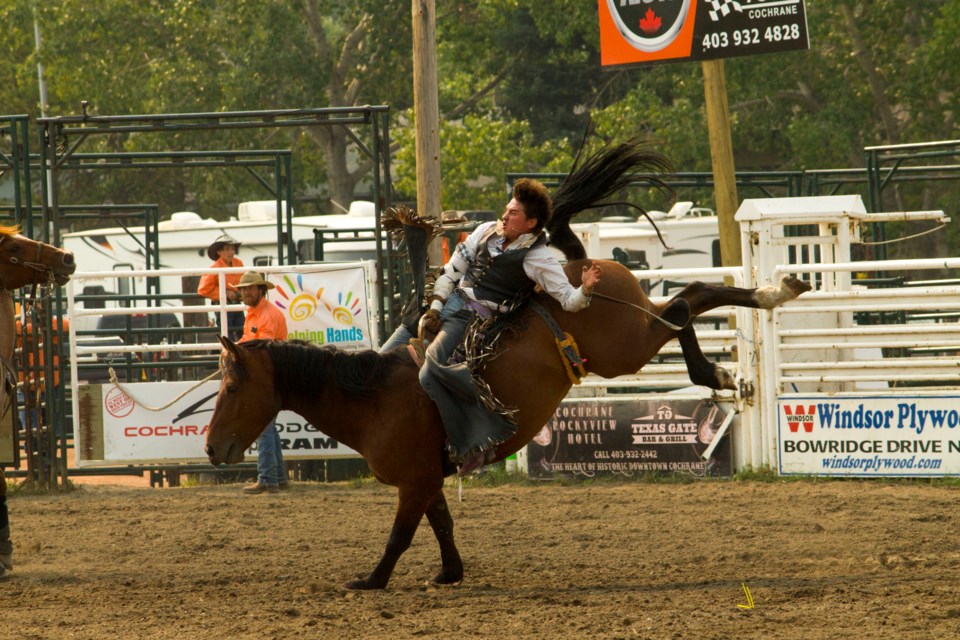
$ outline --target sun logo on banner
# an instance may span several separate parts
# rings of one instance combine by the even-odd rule
[[[362,312],[359,297],[355,297],[353,291],[347,293],[345,299],[343,292],[338,292],[338,306],[332,307],[323,300],[324,304],[331,313],[334,319],[341,324],[349,326],[353,325],[353,318]]]
[[[321,287],[317,290],[315,295],[304,290],[302,275],[298,274],[293,280],[290,275],[283,275],[283,283],[276,287],[277,292],[284,300],[275,300],[274,304],[279,308],[287,312],[292,320],[298,322],[306,321],[315,314],[321,303],[328,310],[335,321],[343,325],[352,326],[354,317],[362,313],[361,299],[351,291],[346,293],[338,292],[336,305],[332,305],[323,299],[325,288]]]
[[[287,311],[291,319],[295,321],[305,321],[314,315],[323,292],[323,288],[319,289],[315,296],[304,290],[302,276],[298,274],[295,283],[288,274],[283,276],[283,283],[276,287],[277,292],[284,300],[275,300],[274,304],[281,309]]]

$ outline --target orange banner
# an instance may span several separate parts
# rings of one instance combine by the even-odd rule
[[[809,45],[804,0],[598,0],[602,67],[640,66],[668,61],[701,60],[808,49]]]

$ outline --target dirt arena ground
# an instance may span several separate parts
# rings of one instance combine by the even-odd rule
[[[383,550],[395,505],[394,490],[370,483],[324,485],[297,483],[285,494],[242,496],[237,485],[164,489],[89,484],[70,494],[47,496],[16,494],[9,499],[15,547],[15,577],[0,583],[0,639],[71,638],[748,638],[781,639],[886,638],[908,639],[960,637],[960,516],[953,515],[960,488],[917,483],[836,481],[779,483],[709,482],[689,484],[608,484],[481,487],[465,482],[463,503],[451,481],[446,488],[467,573],[462,585],[437,589],[424,583],[439,567],[437,546],[425,522],[386,591],[357,593],[341,588],[345,581],[371,569]],[[744,609],[747,599],[743,584],[751,593],[755,608]]]

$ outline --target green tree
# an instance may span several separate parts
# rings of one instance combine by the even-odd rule
[[[375,0],[238,0],[229,4],[207,0],[110,0],[106,2],[8,0],[0,8],[5,27],[0,75],[4,82],[4,112],[40,115],[32,25],[34,4],[44,43],[43,53],[52,116],[77,113],[83,99],[95,115],[389,104],[392,110],[397,186],[404,198],[413,193],[410,119],[411,91],[410,3]],[[597,5],[573,0],[468,0],[438,4],[438,68],[442,122],[444,207],[500,208],[505,171],[564,171],[589,118],[600,142],[647,134],[683,171],[710,170],[700,66],[693,62],[608,72],[599,67]],[[952,52],[960,34],[960,8],[956,2],[940,0],[880,0],[854,4],[843,0],[806,0],[811,51],[728,59],[726,69],[737,170],[843,168],[863,166],[865,146],[956,138],[958,63]],[[208,136],[112,136],[84,142],[83,151],[214,148],[288,148],[294,150],[297,197],[327,212],[326,197],[343,205],[364,189],[370,165],[342,128],[307,127],[302,130],[239,131]],[[66,202],[157,201],[167,210],[198,207],[206,215],[227,216],[236,200],[258,197],[241,171],[169,172],[162,174],[65,174]],[[885,190],[887,209],[949,207],[959,194],[950,181],[898,186]]]
[[[504,178],[507,173],[520,172],[562,172],[568,170],[572,160],[568,143],[549,141],[536,145],[531,128],[526,122],[467,115],[461,121],[441,123],[441,203],[444,208],[465,210],[478,209],[492,210],[499,213],[507,200]],[[412,128],[402,128],[398,134],[399,149],[395,157],[397,178],[395,186],[399,194],[415,194],[416,176]]]

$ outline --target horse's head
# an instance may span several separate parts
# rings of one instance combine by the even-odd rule
[[[205,451],[211,463],[216,466],[222,463],[231,464],[241,462],[246,451],[278,413],[280,405],[274,386],[274,368],[265,341],[239,346],[227,338],[219,337],[224,349],[220,358],[221,384],[207,434]]]
[[[60,286],[64,285],[75,271],[76,267],[73,254],[53,246],[27,238],[20,234],[18,227],[0,226],[0,288],[10,290],[33,284],[45,284],[51,281]]]

